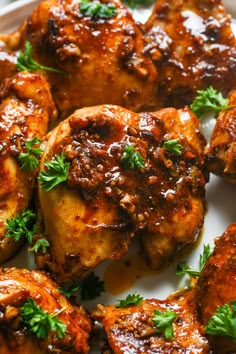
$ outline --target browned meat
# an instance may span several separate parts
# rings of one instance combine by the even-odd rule
[[[209,319],[215,312],[218,306],[227,303],[236,299],[236,261],[235,263],[236,255],[236,223],[229,226],[222,236],[216,239],[215,244],[214,252],[208,260],[200,276],[197,288],[197,295],[201,321],[205,325],[208,323]],[[219,354],[228,353],[236,353],[236,343],[224,337],[214,337],[212,340],[215,349]]]
[[[25,269],[8,268],[0,270],[0,334],[1,354],[33,354],[65,353],[83,354],[88,353],[89,349],[88,340],[91,329],[91,323],[89,318],[82,306],[72,306],[64,296],[59,291],[56,284],[45,274],[39,271],[32,271]],[[62,338],[58,338],[55,332],[49,331],[47,338],[38,339],[34,334],[30,334],[25,324],[22,323],[20,316],[20,308],[26,303],[28,299],[33,299],[37,306],[41,306],[42,310],[50,314],[54,314],[62,310],[58,317],[61,322],[66,325],[66,331]]]
[[[116,6],[118,11],[117,15],[106,19],[101,19],[84,15],[80,11],[80,3],[70,0],[48,0],[41,3],[29,18],[26,26],[24,38],[32,43],[34,50],[34,58],[42,64],[62,70],[71,75],[69,76],[46,73],[49,81],[51,83],[53,96],[60,111],[71,111],[76,108],[106,103],[118,104],[133,110],[139,110],[150,102],[156,91],[156,69],[148,55],[143,55],[143,38],[142,33],[134,21],[131,15],[119,0],[109,1]]]
[[[165,109],[158,112],[137,114],[117,106],[105,105],[78,110],[49,133],[41,162],[40,171],[46,171],[44,164],[64,152],[67,162],[71,162],[67,182],[59,185],[48,192],[39,187],[39,200],[46,236],[50,244],[49,255],[41,255],[36,256],[38,266],[43,268],[47,266],[60,281],[68,281],[82,276],[106,258],[117,259],[126,251],[131,237],[137,234],[142,234],[144,250],[152,267],[157,268],[163,263],[170,260],[180,247],[188,243],[194,243],[204,218],[204,186],[208,176],[204,175],[203,158],[204,139],[199,131],[199,121],[187,108],[183,110]],[[133,146],[134,151],[143,159],[143,166],[131,169],[121,162],[124,151],[128,146]],[[183,149],[179,156],[163,148],[163,142],[177,138]]]
[[[16,73],[16,62],[17,58],[15,54],[4,50],[3,51],[0,47],[0,84],[2,83],[4,79],[10,77],[14,74]]]
[[[235,37],[231,29],[230,17],[226,13],[221,0],[158,0],[149,19],[145,25],[145,29],[147,36],[147,42],[146,50],[151,56],[156,65],[158,73],[156,102],[160,106],[183,106],[191,103],[198,89],[205,89],[211,85],[218,90],[226,94],[235,87],[236,75],[236,52]]]
[[[203,327],[198,321],[194,296],[195,294],[193,290],[173,294],[165,300],[157,300],[155,299],[145,300],[139,305],[122,308],[116,308],[113,306],[108,306],[98,305],[92,313],[92,317],[102,323],[106,332],[111,349],[113,354],[126,354],[130,353],[141,354],[141,353],[150,354],[158,353],[163,354],[185,354],[210,353],[208,342],[203,333]],[[177,316],[173,323],[174,337],[172,340],[165,339],[162,334],[158,333],[152,321],[154,314],[154,310],[166,311],[166,309],[176,312]]]
[[[15,242],[13,238],[5,237],[6,230],[5,228],[6,220],[13,218],[17,214],[21,214],[24,209],[28,207],[32,195],[32,191],[35,183],[34,180],[38,170],[26,171],[22,170],[19,162],[18,157],[21,152],[25,152],[25,142],[36,136],[40,139],[46,133],[49,121],[55,119],[56,115],[55,107],[50,93],[50,89],[48,84],[43,77],[33,74],[22,72],[5,81],[0,89],[0,188],[0,264],[12,256],[19,248],[21,242]]]
[[[219,176],[223,176],[225,180],[232,183],[236,183],[236,106],[228,110],[222,110],[217,118],[216,123],[210,141],[210,145],[206,152],[206,160],[207,166],[211,172]],[[228,105],[236,105],[236,91],[234,90],[230,95]]]

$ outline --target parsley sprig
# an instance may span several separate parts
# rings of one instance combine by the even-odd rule
[[[177,316],[176,312],[172,311],[168,308],[167,308],[165,312],[163,312],[159,310],[154,310],[153,315],[152,321],[154,325],[156,328],[157,333],[163,333],[164,338],[167,339],[174,339],[173,323]]]
[[[94,272],[90,272],[82,281],[81,288],[81,296],[82,300],[92,300],[95,298],[100,296],[102,292],[106,291],[105,290],[104,283]]]
[[[167,151],[171,153],[173,153],[177,155],[181,155],[182,154],[183,146],[177,142],[179,142],[179,141],[178,137],[177,139],[172,139],[168,140],[163,143],[163,148]]]
[[[21,152],[18,158],[21,165],[21,169],[25,171],[31,171],[38,167],[39,163],[38,157],[39,157],[43,150],[39,147],[34,146],[37,145],[41,143],[41,141],[36,137],[34,137],[34,138],[25,142],[26,152]]]
[[[136,6],[147,6],[151,5],[154,1],[155,0],[123,0],[123,3],[132,9],[136,8]]]
[[[63,151],[60,155],[55,155],[50,162],[45,162],[44,164],[47,169],[46,171],[41,171],[38,178],[41,187],[44,191],[48,192],[59,184],[66,181],[67,180],[70,166],[70,163],[65,161],[65,156]]]
[[[65,296],[68,298],[69,298],[75,293],[79,291],[81,287],[79,286],[77,281],[74,281],[71,285],[65,288],[66,287],[59,287],[59,291]]]
[[[38,239],[35,243],[30,249],[30,251],[38,253],[40,249],[43,254],[45,254],[46,253],[49,246],[49,242],[45,239]]]
[[[211,334],[214,335],[225,336],[229,337],[234,341],[236,341],[236,300],[230,302],[230,305],[227,303],[221,306],[218,306],[216,311],[212,317],[210,319],[206,327],[205,328],[205,333]]]
[[[212,252],[212,250],[209,244],[205,245],[204,244],[203,254],[200,254],[199,266],[199,270],[195,270],[188,266],[186,261],[183,261],[178,264],[177,263],[176,271],[176,275],[182,275],[187,274],[191,277],[194,278],[199,277],[199,276]]]
[[[105,18],[110,18],[116,15],[118,11],[116,7],[113,3],[101,3],[100,1],[94,0],[93,1],[87,0],[81,0],[80,5],[80,12],[84,15],[93,18],[97,17],[98,18],[107,19]]]
[[[25,51],[21,51],[18,56],[17,59],[16,67],[18,71],[25,71],[32,72],[38,69],[57,73],[62,74],[68,76],[68,73],[65,72],[57,69],[45,66],[42,65],[36,62],[32,57],[32,53],[33,49],[31,43],[27,40],[25,43]]]
[[[121,308],[125,307],[132,306],[140,304],[143,300],[143,297],[136,293],[132,294],[130,294],[124,299],[118,300],[118,305],[117,303],[116,308]]]
[[[215,115],[216,118],[217,116],[221,110],[225,110],[234,107],[234,105],[232,106],[228,105],[228,99],[223,97],[221,93],[216,90],[211,86],[210,87],[204,90],[199,90],[197,91],[197,95],[190,106],[191,110],[195,113],[198,118],[201,119],[204,114],[209,111],[213,111]]]
[[[56,336],[62,339],[66,331],[66,325],[61,322],[57,317],[65,309],[62,309],[53,314],[50,314],[42,310],[42,307],[37,305],[33,299],[29,298],[25,304],[20,308],[20,313],[21,321],[26,325],[30,332],[38,338],[47,338],[49,331],[56,332]]]
[[[132,145],[124,147],[123,152],[123,154],[120,161],[124,169],[137,169],[144,168],[145,166],[144,160],[143,158],[138,151],[134,151],[135,147],[134,145]]]

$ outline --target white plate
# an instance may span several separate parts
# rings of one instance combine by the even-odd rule
[[[192,267],[198,267],[199,255],[202,251],[203,245],[209,243],[213,245],[214,238],[222,234],[230,223],[236,221],[236,211],[235,207],[236,193],[236,186],[227,184],[221,179],[211,175],[210,182],[206,188],[206,197],[208,204],[208,211],[206,215],[201,239],[190,255],[184,257]],[[135,280],[133,285],[128,288],[121,294],[115,294],[111,292],[102,293],[102,296],[93,301],[83,303],[87,309],[92,309],[96,303],[113,304],[117,302],[117,299],[124,298],[128,293],[138,292],[145,298],[155,298],[164,299],[172,292],[185,285],[186,278],[181,279],[175,275],[176,262],[166,269],[159,273],[150,274]],[[10,4],[5,7],[0,8],[0,33],[8,32],[14,29],[27,17],[41,0],[20,0]],[[6,264],[6,266],[28,267],[33,269],[34,265],[33,259],[29,257],[26,249],[23,249],[18,256]],[[126,272],[130,274],[130,269],[127,265],[126,271],[122,273],[118,267],[113,275],[114,283],[118,283],[121,289],[123,283],[127,285],[125,278]],[[225,0],[225,3],[232,15],[236,15],[236,2],[229,0]],[[134,13],[136,19],[143,21],[148,17],[149,11],[142,10]],[[110,262],[105,262],[95,271],[103,278],[104,271],[110,268]],[[137,245],[134,245],[132,249],[123,259],[134,261],[132,253],[137,253]],[[98,348],[91,352],[95,354],[99,352]],[[234,25],[235,32],[236,34],[236,25]],[[124,265],[124,261],[120,262]]]

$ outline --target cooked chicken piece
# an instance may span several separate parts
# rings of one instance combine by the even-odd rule
[[[5,227],[7,219],[11,219],[28,207],[32,194],[35,183],[35,176],[38,171],[28,171],[22,170],[18,158],[21,152],[26,152],[25,142],[35,137],[41,138],[47,130],[49,120],[53,120],[56,116],[56,110],[50,93],[50,89],[48,84],[43,77],[33,74],[22,72],[6,80],[2,85],[0,89],[0,188],[0,262],[2,263],[14,255],[19,248],[22,242],[15,242],[13,238],[5,237],[6,229]]]
[[[235,87],[236,77],[236,46],[235,37],[232,31],[231,26],[230,16],[227,15],[221,0],[158,0],[148,21],[145,26],[147,44],[145,51],[151,54],[151,56],[156,65],[158,73],[156,102],[160,106],[170,106],[181,107],[186,104],[190,104],[195,96],[198,89],[205,89],[211,85],[216,89],[226,94]]]
[[[39,268],[47,268],[54,273],[59,281],[70,281],[83,276],[105,259],[117,259],[127,250],[130,238],[137,233],[143,235],[143,248],[152,267],[156,268],[173,258],[179,247],[194,242],[202,225],[204,216],[204,187],[208,176],[204,174],[203,159],[203,150],[205,141],[199,130],[199,120],[188,110],[164,109],[158,112],[137,114],[118,106],[104,105],[78,110],[49,133],[40,166],[41,173],[48,170],[44,165],[63,152],[70,167],[67,182],[58,185],[47,193],[39,184],[39,200],[44,227],[44,233],[50,244],[49,253],[44,255],[38,254],[36,260]],[[183,149],[178,155],[163,148],[163,143],[176,138]],[[140,164],[129,167],[129,161],[123,157],[125,149],[128,155],[134,153],[133,160],[138,160]]]
[[[193,290],[189,290],[171,295],[165,300],[159,300],[153,299],[147,300],[143,300],[141,304],[122,308],[117,308],[113,306],[108,306],[98,305],[92,313],[92,317],[103,325],[107,335],[109,344],[114,354],[122,354],[132,353],[139,354],[143,353],[147,354],[156,353],[175,354],[184,353],[182,354],[210,353],[208,342],[206,338],[203,334],[203,327],[198,320],[195,301],[195,294]],[[154,309],[164,312],[168,309],[176,313],[176,318],[173,323],[173,327],[174,335],[173,339],[165,339],[163,333],[159,333],[152,320],[154,316]]]
[[[213,131],[210,142],[210,145],[206,152],[206,160],[207,166],[211,172],[217,175],[225,177],[224,178],[227,182],[236,183],[236,107],[232,107],[231,109],[221,111],[218,117],[217,116],[216,124]],[[228,105],[236,105],[236,89],[230,95]]]
[[[156,69],[148,55],[143,55],[144,42],[142,33],[125,7],[119,0],[112,0],[108,3],[115,5],[118,13],[110,18],[102,19],[95,16],[91,18],[80,11],[80,2],[71,0],[48,0],[41,3],[29,18],[24,33],[24,39],[30,41],[33,46],[33,58],[42,64],[62,70],[69,75],[45,73],[52,87],[53,96],[60,111],[72,111],[76,108],[106,103],[118,104],[136,111],[147,105],[155,94],[156,88]],[[108,2],[101,0],[104,4]]]
[[[33,270],[10,268],[0,269],[0,336],[1,354],[29,354],[68,353],[81,354],[88,353],[89,349],[88,340],[91,330],[91,322],[89,317],[82,306],[72,306],[66,298],[59,291],[57,285],[47,275],[42,272]],[[29,299],[33,300],[43,311],[54,316],[57,312],[62,311],[56,316],[58,320],[66,326],[66,330],[61,339],[57,337],[57,333],[48,329],[48,335],[44,338],[36,338],[37,333],[31,332],[27,325],[22,320],[22,307],[27,303]],[[35,321],[35,325],[39,324]]]
[[[0,84],[2,83],[4,79],[11,77],[12,75],[16,73],[17,69],[16,68],[16,62],[17,58],[15,54],[4,50],[3,51],[0,47]]]
[[[200,276],[197,288],[197,292],[198,304],[200,312],[201,321],[205,325],[207,324],[210,318],[215,312],[218,306],[223,305],[231,301],[236,300],[236,247],[235,249],[236,241],[236,223],[232,223],[226,230],[221,237],[216,238],[214,251],[208,260]],[[213,344],[217,353],[221,354],[226,353],[236,353],[236,343],[224,337],[213,337]]]

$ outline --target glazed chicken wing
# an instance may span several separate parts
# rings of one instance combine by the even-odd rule
[[[231,28],[230,17],[227,15],[221,0],[158,0],[148,21],[145,26],[147,43],[146,50],[150,53],[152,58],[156,65],[158,73],[156,103],[160,106],[170,106],[181,107],[192,102],[197,90],[201,89],[205,89],[211,85],[216,89],[226,94],[235,87],[236,75],[236,50],[235,37]]]
[[[190,290],[174,294],[170,296],[165,300],[159,300],[153,299],[147,300],[143,300],[141,304],[124,308],[117,308],[113,306],[109,306],[97,305],[92,314],[92,318],[102,323],[106,332],[109,344],[112,350],[108,353],[119,354],[125,354],[132,353],[139,354],[143,353],[148,354],[160,353],[169,354],[183,354],[210,353],[208,342],[206,338],[203,334],[203,327],[198,320],[194,295],[194,291]],[[176,313],[176,318],[173,323],[173,339],[165,339],[162,331],[159,333],[152,320],[154,316],[154,310],[158,310],[163,313],[167,310]],[[107,353],[106,350],[101,352]]]
[[[1,354],[33,354],[65,353],[83,354],[88,353],[89,349],[88,340],[91,329],[91,323],[89,318],[82,306],[72,306],[66,298],[61,294],[56,285],[47,275],[42,272],[33,270],[10,268],[0,270],[0,347]],[[34,301],[43,311],[51,315],[55,315],[60,312],[56,317],[66,327],[61,339],[55,331],[48,329],[48,334],[42,338],[37,338],[37,333],[31,332],[27,324],[22,319],[22,307],[27,303],[29,299]],[[38,324],[36,320],[35,326]]]
[[[211,172],[217,175],[222,176],[227,181],[232,183],[236,183],[236,118],[236,107],[232,107],[231,109],[221,111],[217,118],[216,122],[211,138],[209,147],[206,152],[206,160],[207,166]],[[236,105],[236,91],[234,90],[229,97],[228,105],[232,106]]]
[[[150,102],[156,91],[156,70],[149,56],[143,54],[143,35],[124,5],[117,0],[113,0],[109,3],[117,8],[117,13],[109,18],[101,18],[97,15],[91,16],[84,14],[80,9],[80,1],[66,0],[48,0],[42,2],[29,18],[27,22],[23,38],[30,41],[33,46],[33,57],[42,64],[62,70],[69,75],[45,73],[52,87],[52,92],[57,106],[61,112],[71,111],[76,108],[106,103],[118,104],[133,110],[139,110]],[[108,1],[102,1],[103,5]]]
[[[0,262],[2,263],[11,257],[20,247],[22,241],[16,242],[11,238],[5,236],[6,230],[6,221],[21,213],[24,209],[28,208],[34,186],[37,169],[32,171],[22,169],[19,159],[20,153],[26,153],[26,148],[25,143],[29,140],[35,137],[41,138],[46,133],[49,120],[53,120],[56,116],[56,110],[50,93],[50,89],[48,84],[43,77],[33,74],[22,72],[6,80],[2,85],[0,91],[0,196]]]
[[[78,110],[49,133],[46,141],[40,167],[40,175],[48,172],[47,164],[64,154],[69,170],[66,182],[59,184],[47,192],[41,180],[39,187],[39,201],[43,223],[44,233],[50,244],[49,253],[44,255],[38,254],[36,260],[39,267],[51,269],[59,281],[70,281],[84,275],[105,259],[118,259],[127,249],[131,237],[138,234],[142,235],[144,251],[153,268],[157,268],[163,263],[171,259],[180,247],[187,243],[193,243],[203,222],[204,214],[204,188],[207,178],[203,165],[203,150],[205,141],[199,130],[199,121],[187,108],[183,110],[165,109],[159,112],[137,114],[118,106],[104,105]],[[181,150],[178,154],[163,147],[167,143],[178,143]]]

